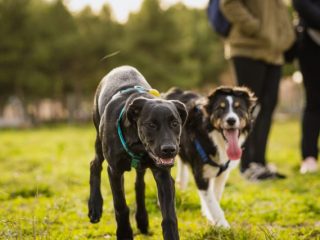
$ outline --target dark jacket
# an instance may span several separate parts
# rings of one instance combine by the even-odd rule
[[[293,4],[300,17],[302,20],[305,27],[309,27],[318,30],[320,30],[320,0],[293,0]]]

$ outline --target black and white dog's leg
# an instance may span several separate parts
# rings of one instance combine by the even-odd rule
[[[181,190],[185,190],[187,188],[189,177],[188,172],[188,168],[187,164],[183,163],[183,161],[179,158],[178,157],[177,164],[177,173],[176,182]]]
[[[90,195],[88,203],[88,207],[89,211],[88,215],[90,219],[91,223],[95,223],[99,222],[102,214],[103,202],[103,200],[101,192],[101,178],[102,164],[104,159],[102,151],[102,147],[100,139],[98,135],[97,135],[95,143],[95,157],[93,161],[91,161],[90,166]]]
[[[200,191],[204,191],[209,188],[209,180],[202,177],[202,170],[197,169],[194,167],[192,167],[193,174],[200,196]],[[210,222],[214,222],[214,221],[210,212],[208,208],[206,203],[205,203],[203,198],[200,197],[201,207],[201,211],[202,215],[206,217]]]
[[[152,171],[157,185],[158,191],[158,197],[160,204],[161,211],[163,220],[162,221],[163,238],[166,240],[175,240],[179,239],[178,226],[176,214],[175,209],[175,192],[174,181],[170,174],[170,170],[164,169],[159,169],[153,168]]]
[[[219,176],[214,179],[214,186],[213,184],[214,192],[215,196],[218,202],[220,202],[225,186],[227,180],[230,172],[230,169],[229,169],[225,171]]]
[[[209,187],[205,190],[199,190],[199,194],[201,201],[202,206],[202,210],[208,212],[205,212],[205,217],[206,215],[209,221],[210,221],[217,226],[222,227],[229,228],[230,226],[226,219],[225,218],[223,210],[222,210],[214,192],[214,181],[212,178],[209,182]]]
[[[114,207],[115,215],[117,223],[117,232],[116,230],[117,238],[118,240],[131,239],[133,239],[133,233],[130,225],[129,218],[129,209],[126,203],[124,189],[124,180],[123,173],[119,173],[112,170],[109,165],[108,170],[109,182],[110,182],[113,198]]]
[[[144,234],[148,233],[148,216],[145,204],[145,186],[144,177],[146,170],[141,170],[137,169],[136,174],[135,190],[136,194],[136,200],[137,208],[135,216],[137,224],[138,229]]]

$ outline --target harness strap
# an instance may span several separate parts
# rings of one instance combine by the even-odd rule
[[[219,168],[219,170],[216,176],[217,177],[221,175],[224,171],[228,169],[230,161],[230,160],[223,164],[219,164],[214,161],[210,158],[209,157],[206,153],[204,149],[197,138],[196,140],[195,138],[194,143],[195,147],[201,159],[204,164],[208,164],[211,166]]]
[[[123,133],[121,127],[121,122],[125,109],[125,107],[123,107],[120,113],[119,117],[117,121],[117,130],[120,141],[123,147],[127,153],[131,158],[131,167],[136,168],[140,165],[140,161],[143,155],[144,154],[140,154],[138,155],[134,153],[129,149],[127,144],[124,138]]]

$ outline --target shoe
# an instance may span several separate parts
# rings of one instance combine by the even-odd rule
[[[247,180],[255,182],[258,181],[273,179],[283,179],[287,177],[285,175],[278,172],[277,171],[275,166],[273,165],[264,165],[256,163],[251,163],[248,168],[244,170],[242,174]]]
[[[300,173],[303,174],[317,172],[318,170],[318,166],[316,158],[310,156],[303,160],[303,161],[300,168]]]

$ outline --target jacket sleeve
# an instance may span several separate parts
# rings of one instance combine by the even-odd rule
[[[293,0],[293,3],[294,7],[297,11],[301,17],[307,24],[309,26],[318,30],[320,30],[320,5],[315,4],[310,0]]]
[[[254,35],[257,31],[258,33],[260,23],[258,19],[253,16],[242,2],[241,0],[221,0],[220,2],[220,6],[221,10],[225,16],[232,24],[237,25],[238,25],[241,30],[242,31],[246,34],[250,35]]]

